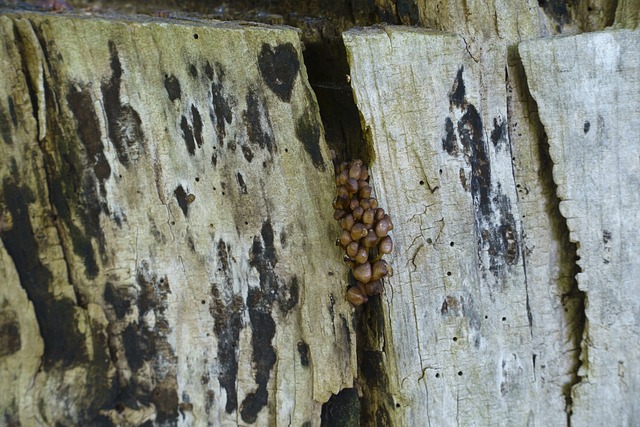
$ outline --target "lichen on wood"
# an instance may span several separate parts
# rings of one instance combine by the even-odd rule
[[[333,177],[315,99],[306,78],[298,32],[289,28],[193,20],[181,23],[139,18],[109,18],[31,14],[0,15],[3,52],[0,59],[1,174],[2,283],[1,327],[8,332],[6,352],[0,355],[0,379],[12,392],[1,396],[5,419],[21,423],[140,424],[154,420],[156,424],[195,423],[319,424],[321,403],[344,387],[351,387],[356,367],[352,309],[344,299],[346,269],[332,240],[337,228],[332,218]]]

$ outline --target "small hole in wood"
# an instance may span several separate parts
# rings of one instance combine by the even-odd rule
[[[441,169],[439,169],[439,173],[442,174],[443,172],[443,170]]]
[[[175,225],[175,221],[171,221],[171,225]]]
[[[502,321],[506,321],[506,317],[502,317]]]
[[[198,39],[199,37],[200,36],[196,33],[192,35],[194,36],[193,37],[194,39]]]
[[[452,274],[449,270],[446,274],[447,276],[451,276]]]
[[[206,301],[205,300],[201,300],[201,304],[204,304],[202,305],[206,304]]]
[[[199,182],[200,180],[199,176],[198,178],[197,176],[195,179],[196,182]]]
[[[436,378],[439,378],[440,376],[439,372],[438,374],[437,372],[435,375]]]
[[[455,342],[457,342],[458,338],[457,337],[453,337],[452,340]]]
[[[424,185],[424,181],[422,180],[420,180],[419,183],[420,185]]]
[[[458,371],[458,376],[462,376],[463,374],[463,372],[462,371]]]
[[[285,152],[288,153],[288,148],[285,148]]]
[[[429,245],[430,244],[432,243],[432,239],[431,238],[427,238],[426,241]]]
[[[450,246],[453,247],[454,247],[455,243],[452,241],[451,243],[450,241]]]

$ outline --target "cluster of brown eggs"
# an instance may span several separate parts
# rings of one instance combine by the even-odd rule
[[[392,221],[382,208],[378,207],[378,200],[371,195],[373,189],[369,184],[369,177],[368,170],[361,160],[356,159],[349,163],[343,162],[336,169],[336,175],[337,195],[333,203],[334,217],[338,222],[342,230],[336,244],[346,251],[344,260],[351,269],[357,282],[356,286],[352,286],[347,292],[347,299],[354,305],[358,306],[368,301],[369,296],[381,294],[384,288],[381,279],[386,276],[392,274],[392,269],[385,260],[381,259],[383,255],[391,253],[393,246],[392,238],[387,233],[393,229]]]

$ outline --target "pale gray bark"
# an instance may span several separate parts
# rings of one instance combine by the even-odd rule
[[[635,425],[640,415],[638,400],[640,393],[640,305],[638,297],[640,293],[640,221],[637,212],[640,202],[640,113],[640,31],[625,30],[588,34],[567,38],[529,42],[519,46],[531,91],[539,108],[540,118],[548,135],[553,169],[562,214],[566,219],[572,241],[577,244],[580,270],[577,276],[579,288],[586,293],[586,326],[582,342],[580,382],[572,388],[574,425]]]

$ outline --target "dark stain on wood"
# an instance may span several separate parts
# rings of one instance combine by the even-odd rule
[[[11,120],[8,116],[5,110],[3,105],[0,105],[0,133],[5,144],[11,145],[13,142],[12,136],[13,134],[11,124],[10,124],[12,120],[14,124],[13,128],[18,126],[15,124],[17,121],[17,117],[15,117],[15,111],[12,98],[8,95],[7,102],[9,111],[9,115],[11,115]]]
[[[236,386],[238,367],[237,353],[240,332],[243,326],[242,317],[244,306],[242,295],[232,292],[233,279],[230,267],[231,259],[228,246],[223,240],[219,240],[217,246],[217,255],[221,274],[224,278],[225,284],[212,284],[211,289],[212,301],[209,306],[209,311],[214,321],[214,331],[218,340],[217,356],[220,369],[218,380],[221,387],[225,389],[227,397],[225,411],[230,414],[237,410],[238,404]]]
[[[186,215],[187,217],[189,203],[187,198],[187,194],[181,184],[174,190],[174,196],[176,199],[178,204],[182,211],[185,217]]]
[[[454,128],[453,123],[450,117],[445,118],[445,136],[442,140],[442,144],[443,148],[449,155],[453,156],[457,156],[458,152],[458,148],[456,136],[454,132]]]
[[[576,0],[538,0],[538,4],[543,10],[546,15],[558,23],[558,27],[555,31],[560,31],[565,24],[571,23],[572,19],[572,15],[570,11],[576,4]]]
[[[503,147],[507,142],[506,122],[499,118],[493,118],[493,128],[491,132],[490,138],[495,147],[499,149]]]
[[[29,214],[29,207],[35,200],[31,189],[25,186],[19,186],[10,178],[4,178],[2,185],[3,202],[6,210],[2,215],[12,218],[11,227],[3,227],[0,236],[7,252],[12,259],[21,283],[34,307],[36,318],[44,344],[44,369],[49,370],[58,366],[65,368],[70,368],[88,362],[85,337],[78,329],[76,318],[77,310],[76,304],[72,300],[65,298],[56,299],[50,291],[50,286],[53,279],[51,271],[40,261],[38,244],[34,235],[33,228]]]
[[[207,62],[205,72],[210,81],[212,79],[211,88],[211,98],[212,108],[211,119],[215,126],[218,144],[222,147],[224,146],[224,139],[226,135],[226,125],[230,124],[233,118],[232,111],[230,104],[225,95],[223,88],[223,83],[225,75],[223,68],[220,64],[216,64],[216,73],[217,81],[213,81],[214,77],[212,65]]]
[[[465,90],[465,86],[464,82],[463,77],[464,66],[461,66],[458,71],[455,79],[453,84],[451,92],[449,93],[450,109],[451,111],[455,107],[462,109],[465,107],[465,97],[466,95]]]
[[[102,142],[99,120],[97,115],[93,107],[93,102],[90,92],[85,88],[79,89],[74,85],[70,85],[66,98],[70,109],[74,116],[79,137],[86,150],[86,160],[88,166],[92,168],[100,186],[100,193],[103,198],[106,197],[105,181],[111,176],[111,168],[104,153],[104,146]]]
[[[167,277],[160,277],[149,272],[147,263],[143,261],[141,266],[136,275],[136,280],[140,290],[137,296],[131,295],[138,308],[139,317],[140,321],[127,325],[122,334],[122,342],[126,359],[131,370],[132,374],[128,384],[121,384],[124,388],[119,392],[128,405],[136,407],[141,404],[146,405],[154,403],[157,413],[156,421],[160,424],[173,424],[178,416],[178,408],[179,402],[177,390],[177,379],[176,374],[177,358],[168,340],[168,336],[171,332],[166,313],[168,306],[167,299],[171,291]],[[155,385],[151,391],[148,386],[149,382],[148,373],[143,370],[139,372],[146,364],[150,365],[153,378],[151,382]],[[142,319],[146,318],[151,311],[155,316],[155,322],[153,326],[146,324]]]
[[[190,75],[194,78],[197,78],[198,76],[198,72],[197,68],[195,64],[189,64],[189,71]]]
[[[360,426],[360,404],[357,388],[346,388],[341,390],[338,394],[332,394],[328,401],[322,406],[321,419],[321,426],[328,427],[336,426],[347,427],[353,427]]]
[[[103,295],[105,302],[111,306],[118,320],[122,320],[130,309],[131,307],[132,301],[128,290],[119,288],[111,282],[107,282],[105,288]]]
[[[201,116],[197,108],[193,104],[191,107],[191,114],[193,126],[193,130],[195,138],[196,143],[198,148],[201,148],[204,142],[203,137],[203,124]]]
[[[278,300],[280,309],[285,317],[292,309],[298,305],[299,299],[299,281],[297,275],[294,275],[286,286],[279,289],[279,296]]]
[[[205,65],[205,69],[204,69],[206,77],[210,80],[213,80],[214,74],[213,76],[214,71],[212,66],[210,62],[208,60]]]
[[[181,118],[181,122],[180,127],[181,127],[183,140],[184,140],[188,151],[190,155],[195,155],[195,151],[196,145],[192,127],[189,123],[187,118],[183,115]]]
[[[255,236],[250,255],[250,265],[258,271],[260,286],[248,288],[247,304],[252,332],[251,342],[253,350],[252,358],[255,369],[255,381],[258,387],[255,391],[248,394],[242,403],[240,413],[244,422],[252,423],[256,421],[258,414],[268,403],[268,393],[267,386],[271,371],[276,361],[276,353],[272,343],[275,333],[276,325],[271,313],[274,302],[278,295],[278,279],[274,271],[277,260],[274,242],[274,232],[269,219],[263,223],[261,230],[261,237]]]
[[[22,347],[20,331],[20,325],[16,311],[6,308],[0,309],[0,357],[11,355],[19,351]]]
[[[299,71],[300,65],[297,52],[294,46],[290,43],[279,45],[274,48],[267,43],[263,43],[261,51],[258,57],[258,63],[260,72],[263,79],[269,88],[284,102],[290,102],[294,84]]]
[[[309,347],[307,343],[303,341],[299,341],[297,344],[297,348],[300,358],[300,362],[303,367],[307,367],[310,365],[309,352]]]
[[[468,183],[463,169],[460,170],[460,180],[464,190],[470,190],[475,210],[475,226],[479,241],[479,252],[486,250],[489,256],[489,263],[487,267],[496,277],[501,274],[506,266],[515,264],[519,257],[519,248],[518,235],[510,199],[502,192],[500,184],[492,182],[490,147],[485,143],[482,117],[474,105],[469,103],[465,96],[465,87],[463,75],[463,67],[459,68],[449,94],[450,112],[457,108],[463,113],[455,126],[451,116],[445,118],[444,127],[446,136],[443,142],[443,150],[453,157],[458,157],[461,149],[465,163],[470,167],[470,183]],[[498,149],[508,144],[507,124],[495,118],[490,138],[494,147]],[[478,256],[481,262],[484,257]]]
[[[174,101],[181,98],[181,87],[178,78],[173,75],[165,75],[164,82],[164,86],[170,100],[170,101]]]
[[[236,175],[236,179],[240,188],[242,194],[248,194],[248,191],[247,186],[245,182],[241,173],[237,171]]]
[[[397,14],[401,21],[404,25],[408,25],[415,26],[420,24],[420,20],[418,4],[415,0],[397,0],[396,7]]]
[[[296,136],[303,146],[310,157],[314,166],[321,171],[325,171],[325,164],[320,147],[320,137],[321,133],[320,128],[320,124],[317,119],[312,118],[312,109],[307,109],[305,113],[300,116],[296,122],[295,127]]]
[[[247,160],[248,164],[249,162],[250,164],[254,157],[254,155],[252,151],[249,146],[244,145],[241,147],[244,158]]]
[[[273,153],[276,148],[275,141],[268,112],[263,101],[259,99],[258,94],[254,89],[249,89],[246,98],[247,109],[242,114],[247,131],[247,135],[250,143],[268,151],[269,153]]]
[[[120,97],[121,88],[120,88],[123,70],[115,43],[110,40],[109,47],[111,58],[110,64],[112,72],[112,76],[108,81],[101,84],[101,88],[107,121],[109,138],[116,148],[119,161],[127,168],[131,161],[135,161],[144,147],[144,134],[142,130],[140,115],[128,104],[122,104]]]
[[[11,96],[7,96],[7,103],[9,111],[9,114],[12,122],[15,128],[18,126],[18,119],[16,114],[14,101],[12,97]]]

